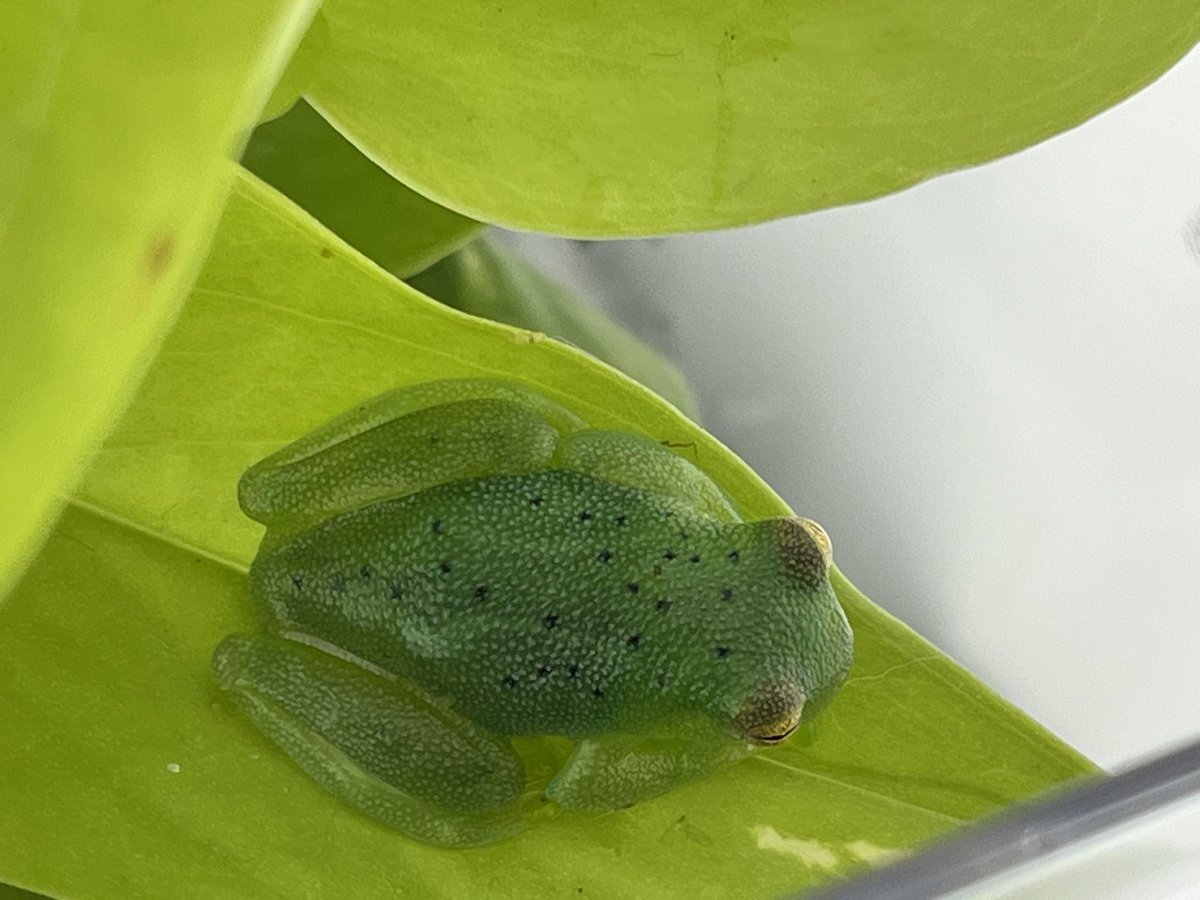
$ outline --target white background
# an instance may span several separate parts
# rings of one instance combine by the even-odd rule
[[[840,566],[859,587],[1101,765],[1116,767],[1200,733],[1200,53],[1195,51],[1157,83],[1069,133],[996,163],[942,177],[890,198],[735,231],[651,241],[585,245],[532,236],[509,236],[522,252],[671,349],[699,393],[707,427],[749,462],[798,510],[828,527]]]

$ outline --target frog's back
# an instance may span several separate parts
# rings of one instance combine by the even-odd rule
[[[704,684],[719,682],[719,670],[745,632],[746,614],[737,601],[776,584],[782,576],[773,549],[732,525],[715,522],[666,497],[569,471],[550,470],[526,475],[491,477],[453,483],[342,514],[261,555],[252,568],[252,593],[268,606],[275,628],[315,635],[452,701],[466,715],[503,734],[553,733],[581,736],[642,724],[675,707],[702,707]],[[712,679],[696,675],[712,667]]]

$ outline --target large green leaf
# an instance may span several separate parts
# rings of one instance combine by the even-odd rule
[[[197,272],[228,188],[228,165],[224,163],[264,103],[314,7],[316,0],[218,0],[200,5],[112,0],[82,3],[69,0],[6,3],[0,27],[0,278],[4,315],[0,343],[0,597],[11,586],[98,443],[128,401]]]
[[[375,0],[326,0],[331,41],[307,91],[319,107],[396,176],[442,203],[478,219],[537,230],[576,235],[637,235],[737,225],[876,196],[952,169],[978,163],[1026,146],[1088,118],[1155,78],[1200,38],[1200,7],[1194,1],[1045,0],[866,0],[706,3],[677,0],[608,0],[604,3],[458,0],[414,6]]]
[[[625,428],[682,443],[752,517],[779,514],[787,509],[740,461],[675,411],[626,378],[563,345],[450,311],[386,276],[265,187],[244,176],[229,204],[208,265],[126,419],[103,448],[67,516],[0,616],[0,880],[51,893],[93,897],[224,896],[766,896],[816,883],[879,861],[1022,797],[1093,770],[1088,764],[838,578],[836,585],[857,632],[857,664],[840,697],[807,735],[650,803],[604,816],[553,812],[514,840],[483,849],[453,852],[416,845],[336,803],[220,700],[207,672],[210,650],[225,633],[250,627],[243,575],[259,532],[235,507],[235,479],[246,465],[330,415],[384,388],[439,377],[505,375],[542,389],[599,426]]]
[[[588,352],[649,387],[693,419],[697,418],[697,403],[682,373],[656,350],[495,241],[484,236],[408,280],[413,287],[438,300],[464,312],[525,329],[543,332]]]
[[[395,180],[361,152],[301,99],[285,115],[256,127],[241,161],[246,168],[300,205],[340,237],[386,269],[402,277],[424,269],[476,236],[482,225],[438,205]]]

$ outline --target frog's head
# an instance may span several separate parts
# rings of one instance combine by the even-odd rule
[[[749,664],[740,671],[738,695],[727,698],[732,730],[737,739],[762,746],[782,742],[828,704],[844,682],[853,660],[852,632],[828,579],[833,554],[829,537],[816,522],[798,517],[757,523],[779,551],[783,573],[774,595],[756,611],[758,625]]]

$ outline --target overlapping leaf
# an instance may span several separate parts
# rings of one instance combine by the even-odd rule
[[[0,26],[0,277],[4,318],[0,338],[0,600],[13,583],[97,445],[127,403],[198,270],[229,186],[227,158],[261,108],[315,6],[315,0],[274,0],[254,4],[225,0],[195,6],[116,0],[83,3],[55,0],[6,4]]]
[[[307,89],[316,103],[377,160],[421,192],[474,218],[534,230],[576,235],[638,235],[733,226],[878,196],[940,173],[1010,153],[1076,124],[1153,80],[1200,38],[1200,9],[1193,0],[1091,0],[972,2],[949,0],[694,3],[683,0],[613,0],[549,5],[535,0],[455,0],[414,6],[378,0],[326,0],[329,43]]]
[[[339,236],[387,270],[402,277],[422,270],[473,238],[483,226],[430,201],[400,183],[365,156],[302,99],[281,117],[260,125],[252,135],[242,159],[243,166],[300,205]]]

